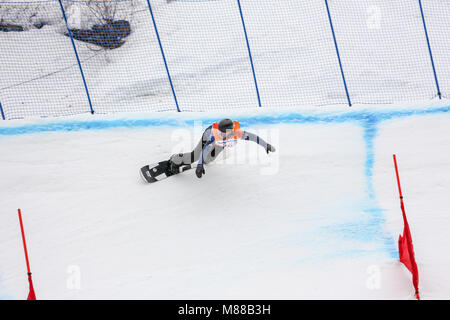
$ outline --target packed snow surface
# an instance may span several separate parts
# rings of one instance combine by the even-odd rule
[[[225,114],[209,113],[194,114],[137,115],[118,117],[97,116],[9,122],[0,127],[0,220],[0,294],[2,298],[24,299],[27,292],[26,270],[16,209],[22,209],[36,291],[39,299],[142,299],[246,298],[251,299],[306,298],[409,299],[413,293],[410,275],[398,261],[396,241],[403,228],[392,157],[396,153],[421,277],[420,286],[423,298],[449,298],[450,286],[446,271],[450,265],[449,257],[443,254],[449,244],[448,192],[450,188],[449,165],[448,107],[372,111],[371,110],[270,113],[259,110],[228,115],[240,121],[245,130],[258,134],[276,147],[277,151],[269,155],[256,144],[243,141],[207,167],[205,176],[199,180],[192,170],[154,184],[144,184],[137,171],[143,165],[166,159],[175,152],[189,151],[199,138],[204,127]]]

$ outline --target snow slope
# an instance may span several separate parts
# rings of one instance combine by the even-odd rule
[[[450,188],[449,167],[448,101],[420,103],[437,95],[416,0],[329,1],[351,97],[355,103],[413,101],[406,105],[361,105],[348,109],[323,1],[241,1],[263,107],[259,108],[237,1],[151,1],[181,110],[193,113],[172,113],[100,115],[120,111],[164,111],[176,109],[146,2],[139,0],[132,23],[133,31],[122,48],[107,53],[92,51],[90,45],[76,43],[97,115],[39,119],[33,117],[89,113],[89,107],[69,38],[62,35],[65,26],[61,23],[22,33],[0,33],[2,64],[0,82],[0,100],[8,119],[28,118],[0,123],[0,299],[25,299],[27,283],[16,209],[22,208],[36,290],[39,299],[190,299],[241,298],[254,299],[303,298],[410,299],[413,292],[409,273],[398,262],[396,243],[402,224],[391,154],[397,154],[421,278],[420,286],[423,299],[447,299],[450,295],[450,282],[446,274],[450,260],[445,254],[450,243],[447,197]],[[159,161],[176,152],[188,151],[198,140],[204,127],[225,116],[240,120],[244,128],[260,135],[278,147],[276,153],[268,155],[256,145],[244,142],[206,168],[206,175],[199,181],[191,171],[153,185],[143,184],[137,172],[142,165]],[[428,0],[423,2],[442,91],[447,97],[449,58],[448,2]],[[61,21],[57,7],[48,11],[56,21]]]
[[[182,115],[174,114],[120,117],[68,118],[58,120],[20,121],[0,127],[0,188],[2,196],[0,200],[0,296],[22,300],[26,296],[27,284],[16,211],[19,206],[23,212],[37,296],[42,299],[204,299],[211,298],[284,299],[311,298],[398,299],[411,298],[413,291],[409,273],[398,263],[396,240],[402,229],[401,219],[391,154],[397,154],[421,278],[421,291],[424,299],[450,297],[450,284],[445,274],[450,260],[441,254],[450,243],[448,235],[447,195],[450,190],[448,145],[450,137],[446,128],[449,108],[445,106],[421,109],[395,109],[327,112],[281,113],[265,112],[227,113],[241,121],[245,129],[259,134],[277,147],[277,153],[268,155],[255,144],[241,142],[236,149],[206,168],[206,175],[199,181],[191,171],[152,185],[143,184],[138,175],[139,166],[167,158],[171,153],[188,150],[197,140],[204,126],[224,114],[210,113]]]

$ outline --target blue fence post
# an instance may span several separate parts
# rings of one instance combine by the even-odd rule
[[[423,25],[426,37],[429,53],[432,66],[435,80],[436,85],[437,89],[437,93],[439,97],[440,100],[441,98],[441,93],[438,80],[436,71],[433,57],[430,43],[427,29],[421,0],[418,0],[421,13]]]
[[[352,106],[351,102],[350,97],[347,86],[343,69],[341,61],[340,55],[336,38],[330,12],[328,4],[328,0],[325,0],[325,3],[329,20],[330,25],[332,33],[336,51],[340,69],[347,98],[349,106]]]
[[[181,111],[179,107],[178,101],[175,92],[171,77],[166,59],[162,44],[160,38],[153,12],[150,2],[150,0],[147,0],[148,5],[153,24],[161,52],[163,60],[168,77],[171,88],[175,102],[177,110],[179,113]]]
[[[94,114],[94,110],[92,104],[92,103],[89,92],[84,74],[81,63],[76,47],[75,43],[73,39],[72,33],[70,29],[66,15],[62,2],[62,0],[59,0],[59,2],[65,22],[73,47],[78,64],[81,74],[83,82],[86,92],[90,108],[91,114]]]
[[[241,6],[240,0],[237,0],[237,2],[239,9],[241,19],[245,36],[248,52],[251,66],[252,70],[255,87],[257,96],[258,102],[259,107],[261,107],[261,101],[257,82],[256,75],[254,67],[253,60],[250,47],[247,33],[244,19]]]
[[[1,115],[3,120],[6,120],[5,117],[3,109],[1,102],[0,103],[0,109]]]

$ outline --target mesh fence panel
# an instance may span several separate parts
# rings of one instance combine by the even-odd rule
[[[443,97],[449,98],[450,92],[450,18],[450,1],[446,0],[428,0],[426,1],[422,1],[424,14],[426,20],[426,24],[429,34],[429,39],[435,64],[438,81]]]
[[[348,85],[350,95],[354,103],[390,103],[402,101],[411,101],[411,97],[418,99],[430,99],[437,94],[430,62],[419,6],[417,0],[368,0],[364,1],[352,0],[341,1],[331,0],[329,2],[341,54],[342,62]]]
[[[22,118],[26,116],[54,116],[69,115],[87,112],[90,110],[82,80],[71,43],[71,39],[63,35],[66,30],[59,3],[54,1],[44,1],[46,2],[24,3],[16,2],[12,3],[2,2],[0,6],[0,20],[3,28],[10,28],[7,32],[0,32],[0,54],[1,60],[0,99],[7,119]],[[23,31],[19,32],[22,27]]]
[[[243,11],[247,24],[247,29],[254,60],[256,76],[259,84],[263,106],[280,107],[298,106],[307,104],[316,105],[335,103],[347,103],[329,22],[324,1],[304,1],[290,0],[268,1],[242,1],[242,2]]]
[[[154,11],[162,42],[173,79],[175,90],[182,110],[212,110],[234,108],[253,107],[258,105],[245,38],[236,0],[222,0],[220,1],[173,1],[168,5],[155,5]],[[150,2],[158,4],[158,0]]]
[[[257,107],[300,107],[306,105],[344,104],[348,102],[331,26],[332,22],[350,98],[355,104],[411,102],[435,98],[438,92],[418,0],[312,0],[308,1],[286,0],[114,0],[62,0],[53,0],[19,1],[1,1],[0,8],[0,101],[6,120],[34,116],[58,116],[92,112],[99,113],[138,111],[202,111]],[[422,0],[437,77],[444,98],[449,96],[450,66],[449,0]]]
[[[104,113],[122,111],[155,111],[176,110],[167,74],[165,70],[148,6],[146,1],[124,0],[114,1],[74,1],[64,1],[68,18],[68,23],[73,35],[86,79],[88,89],[96,113]]]

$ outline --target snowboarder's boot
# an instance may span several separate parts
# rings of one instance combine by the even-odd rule
[[[180,173],[180,169],[181,165],[178,165],[174,163],[170,160],[169,159],[167,166],[167,171],[172,175]]]

